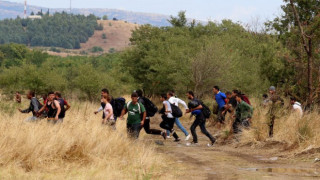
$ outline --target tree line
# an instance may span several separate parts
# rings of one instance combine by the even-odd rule
[[[12,43],[16,43],[28,45],[33,46],[60,47],[68,49],[80,49],[80,43],[83,43],[87,41],[89,37],[91,37],[96,29],[102,30],[103,27],[97,23],[97,17],[93,15],[86,16],[82,15],[78,15],[68,14],[63,12],[61,13],[56,13],[52,15],[46,14],[41,13],[41,19],[29,19],[31,18],[24,19],[20,18],[12,19],[7,19],[0,21],[0,44]]]

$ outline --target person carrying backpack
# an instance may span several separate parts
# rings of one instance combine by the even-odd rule
[[[185,102],[182,100],[176,97],[174,97],[174,93],[173,91],[169,91],[167,94],[167,97],[170,104],[173,104],[177,106],[180,104],[182,104],[187,111],[189,109]],[[183,126],[180,121],[178,117],[175,118],[175,123],[177,126],[185,135],[186,136],[185,141],[188,141],[189,140],[191,136]],[[167,136],[171,135],[170,134],[170,131],[167,131]]]
[[[194,122],[193,123],[190,128],[193,138],[192,144],[198,145],[198,140],[196,132],[196,127],[199,126],[200,126],[201,132],[207,136],[210,140],[212,142],[206,145],[210,147],[215,143],[216,139],[207,131],[205,125],[206,121],[206,117],[204,116],[203,109],[203,103],[199,100],[194,97],[194,93],[192,91],[188,91],[187,96],[190,101],[188,104],[189,110],[188,108],[187,113],[190,113],[196,117]]]
[[[59,103],[60,105],[61,111],[59,115],[59,121],[62,122],[63,122],[63,119],[64,121],[66,110],[67,112],[70,108],[71,107],[66,100],[62,98],[61,92],[57,91],[55,93],[56,99]]]
[[[45,105],[38,111],[38,115],[45,110],[46,107],[48,110],[47,115],[47,119],[48,123],[52,123],[55,124],[61,122],[61,120],[59,120],[59,116],[61,111],[60,103],[55,98],[55,93],[53,92],[49,92],[48,95],[48,97]]]
[[[160,130],[156,129],[150,129],[150,118],[154,116],[157,111],[158,113],[158,109],[154,104],[154,103],[147,98],[143,96],[143,91],[140,89],[136,90],[136,94],[137,93],[139,97],[138,98],[138,102],[145,106],[146,112],[146,118],[143,127],[146,133],[148,134],[157,135],[161,135],[165,140],[166,138],[166,134]]]
[[[170,103],[167,99],[167,95],[165,94],[161,94],[160,101],[163,103],[163,107],[161,111],[159,112],[163,115],[161,116],[163,121],[160,123],[160,127],[166,130],[168,130],[172,133],[174,138],[175,138],[174,142],[179,142],[180,140],[179,136],[176,133],[173,128],[175,120],[176,117],[181,115],[175,115],[173,111],[174,111],[173,108],[175,108],[172,106],[176,106],[174,104],[170,104]],[[179,107],[175,107],[176,108],[178,108]]]
[[[36,99],[35,94],[35,92],[33,91],[29,91],[27,95],[27,97],[30,101],[30,104],[28,108],[24,110],[18,109],[21,113],[27,113],[32,112],[33,116],[30,117],[25,120],[27,122],[33,122],[38,120],[37,114],[41,107],[41,106],[40,102]]]
[[[105,88],[101,90],[101,99],[102,99],[103,96],[110,96],[111,99],[110,104],[112,105],[114,116],[114,120],[116,121],[118,116],[119,118],[120,116],[122,111],[125,104],[125,99],[121,97],[115,99],[109,94],[109,90]],[[104,110],[106,105],[106,104],[101,100],[101,104],[100,108],[96,111],[93,113],[96,114]],[[105,114],[103,111],[102,118],[103,119],[105,118]]]
[[[272,86],[269,88],[270,98],[271,104],[268,106],[270,106],[268,111],[268,115],[269,133],[269,137],[273,137],[274,123],[276,118],[277,118],[280,116],[282,107],[283,107],[284,103],[283,99],[277,94],[276,89],[274,86]]]
[[[127,122],[127,132],[130,138],[138,139],[140,132],[140,131],[144,124],[145,123],[146,115],[147,114],[145,108],[142,103],[139,103],[138,100],[138,94],[135,92],[131,94],[131,101],[126,104],[125,105],[120,116],[120,119],[123,119],[123,116],[127,113],[128,113]]]
[[[236,134],[240,132],[241,131],[241,127],[246,127],[247,129],[250,125],[253,112],[253,110],[252,106],[245,102],[242,98],[242,94],[240,93],[239,92],[236,96],[236,99],[238,103],[236,108],[235,115],[233,116],[235,119],[235,120],[232,126],[233,128],[233,132]]]
[[[222,112],[224,112],[226,103],[225,100],[227,98],[225,94],[222,92],[220,90],[218,86],[214,86],[213,88],[213,92],[215,96],[215,99],[218,105],[218,122],[222,123],[223,125],[224,123],[225,117],[225,113]]]

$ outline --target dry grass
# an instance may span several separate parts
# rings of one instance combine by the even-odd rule
[[[161,179],[174,178],[168,174],[164,176],[166,160],[154,152],[154,145],[147,144],[140,141],[136,142],[128,140],[125,130],[125,121],[118,121],[117,130],[113,131],[109,127],[101,125],[101,114],[95,116],[93,112],[98,106],[88,103],[72,103],[72,110],[68,112],[64,123],[59,125],[52,125],[43,120],[37,123],[27,123],[22,121],[29,115],[17,113],[10,114],[4,113],[1,108],[0,112],[0,179]]]
[[[272,142],[278,142],[285,145],[286,150],[300,150],[304,149],[309,146],[318,147],[320,146],[320,134],[317,132],[320,132],[320,116],[318,112],[305,113],[301,119],[297,114],[295,114],[285,107],[284,108],[282,115],[276,118],[274,126],[274,137],[269,139],[268,134],[269,129],[268,122],[268,117],[267,115],[268,107],[266,108],[260,107],[255,100],[254,105],[255,109],[254,112],[252,127],[250,130],[245,130],[242,134],[241,143],[246,144],[256,144],[267,141]],[[275,145],[274,143],[270,143],[271,147]]]

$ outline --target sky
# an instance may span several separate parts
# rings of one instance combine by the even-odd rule
[[[283,4],[283,0],[72,0],[72,8],[104,8],[117,9],[140,12],[154,13],[168,15],[177,15],[178,11],[185,10],[188,18],[206,21],[210,20],[213,21],[219,21],[223,19],[229,19],[246,23],[252,22],[254,18],[262,21],[269,20],[280,14],[281,10],[280,6]],[[70,8],[70,0],[27,0],[28,4],[33,5],[52,8]],[[24,0],[6,0],[8,1],[24,3]]]

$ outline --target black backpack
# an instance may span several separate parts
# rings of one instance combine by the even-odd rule
[[[115,117],[120,117],[122,111],[125,105],[126,100],[124,98],[120,97],[119,98],[113,99],[111,103],[113,109],[113,113]]]
[[[158,108],[157,107],[152,101],[145,97],[142,97],[143,102],[144,100],[144,105],[147,113],[147,117],[152,117],[158,112]]]
[[[210,118],[211,112],[208,106],[207,106],[203,103],[201,103],[201,104],[203,108],[202,107],[202,112],[205,118]]]
[[[172,112],[172,115],[176,118],[182,117],[183,114],[180,108],[174,104],[172,104],[170,103],[171,108]]]

